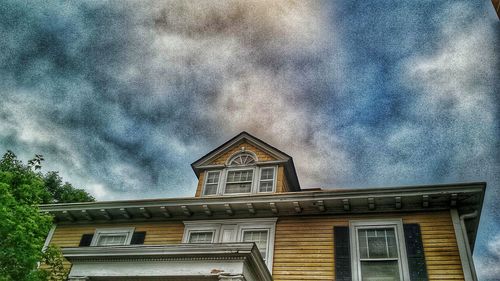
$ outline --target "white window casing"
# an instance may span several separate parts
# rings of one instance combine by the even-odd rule
[[[217,195],[219,192],[219,187],[221,179],[221,173],[220,169],[215,171],[206,171],[206,174],[204,182],[203,190],[203,194],[204,196]]]
[[[251,168],[245,167],[240,168],[236,168],[228,169],[225,177],[224,194],[242,194],[252,193],[253,188],[255,181],[255,174],[256,167]]]
[[[276,190],[276,186],[277,168],[274,166],[263,166],[265,167],[260,167],[259,171],[258,180],[258,188],[257,192],[260,193],[273,192]]]
[[[270,271],[272,271],[274,249],[275,227],[277,218],[263,218],[261,219],[240,219],[218,220],[208,220],[184,221],[185,227],[183,238],[183,243],[189,243],[192,233],[209,232],[213,233],[213,238],[212,243],[246,242],[244,240],[255,242]]]
[[[93,238],[91,242],[91,246],[105,246],[126,245],[130,245],[131,240],[134,232],[135,227],[131,227],[127,228],[98,228],[95,232]]]
[[[227,195],[257,194],[258,193],[271,193],[276,191],[278,165],[270,166],[258,166],[252,165],[250,166],[241,166],[229,167],[222,170],[207,170],[205,176],[201,196],[205,197]],[[233,188],[233,192],[227,192],[227,184],[233,184],[237,185],[239,183],[251,185],[247,190],[238,190],[238,187]],[[242,181],[240,176],[235,178],[231,176],[237,173],[243,173],[248,170],[251,174],[251,177],[246,177]],[[214,193],[214,188],[217,191]]]
[[[390,272],[390,269],[397,268],[398,273],[393,280],[410,281],[404,236],[402,219],[385,219],[383,220],[362,220],[350,221],[350,238],[352,277],[354,281],[359,281],[363,280],[362,275],[363,269],[362,264],[364,264],[366,270],[366,274],[381,272],[380,269],[386,266],[385,273]],[[368,280],[379,280],[375,276]],[[385,277],[380,276],[379,279],[390,280]],[[370,271],[370,267],[377,269],[374,271]],[[360,239],[364,240],[360,243]]]

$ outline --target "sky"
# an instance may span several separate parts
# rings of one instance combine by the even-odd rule
[[[100,200],[193,196],[197,180],[189,164],[242,131],[246,131],[293,156],[302,187],[351,188],[486,181],[488,185],[474,257],[480,280],[499,280],[500,271],[500,152],[499,68],[500,23],[490,1],[437,0],[307,1],[76,1],[20,1],[3,0],[0,8],[0,152],[11,150],[24,161],[39,153],[45,156],[44,171],[55,170],[67,181],[88,191]]]

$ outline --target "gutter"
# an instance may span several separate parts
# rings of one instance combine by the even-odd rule
[[[450,212],[451,215],[457,243],[464,276],[465,281],[478,281],[475,268],[472,257],[471,249],[467,234],[467,230],[465,224],[465,219],[473,219],[478,216],[478,212],[479,211],[475,210],[471,213],[459,215],[457,209],[451,209]]]
[[[465,221],[467,219],[473,219],[478,217],[478,212],[479,211],[475,210],[471,213],[459,215],[461,216],[459,218],[460,222],[463,236],[465,241],[466,250],[467,256],[468,254],[469,265],[471,269],[471,273],[473,280],[473,281],[477,281],[477,276],[472,256],[472,254],[466,228]]]

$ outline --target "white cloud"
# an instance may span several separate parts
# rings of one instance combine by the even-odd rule
[[[479,280],[497,280],[500,276],[500,235],[496,234],[491,240],[487,242],[487,247],[488,253],[483,253],[478,257],[476,259],[476,269]]]

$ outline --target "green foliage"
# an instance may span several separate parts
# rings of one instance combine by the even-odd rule
[[[50,172],[44,175],[40,172],[42,159],[42,155],[37,155],[25,165],[9,150],[0,161],[0,281],[15,281],[58,280],[55,276],[64,276],[64,271],[62,267],[62,256],[56,248],[50,248],[42,254],[42,248],[47,234],[52,224],[52,217],[39,212],[38,204],[47,203],[92,201],[95,199],[84,191],[74,188],[68,183],[63,184],[60,176],[55,172]],[[38,269],[36,264],[40,261],[46,261],[49,269]]]
[[[46,203],[63,203],[86,202],[96,201],[92,196],[85,191],[81,189],[74,188],[71,184],[67,182],[63,183],[61,178],[56,171],[52,171],[44,175],[43,179],[46,190],[50,193],[51,197],[51,201]]]
[[[66,280],[69,272],[64,266],[63,261],[64,263],[64,258],[59,247],[51,245],[45,250],[42,262],[44,266],[39,270],[39,274],[42,276],[43,280],[51,281],[55,281]]]

